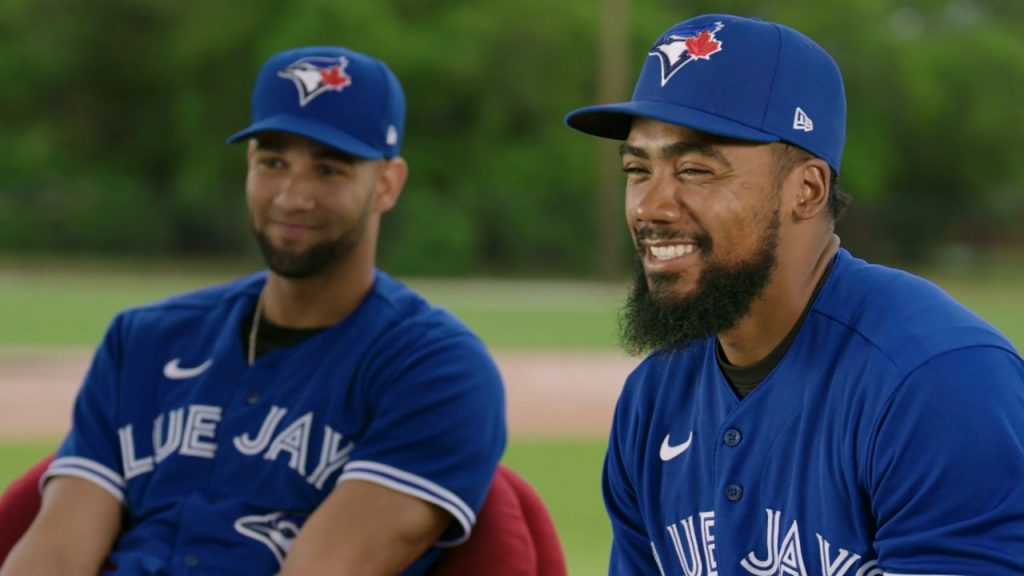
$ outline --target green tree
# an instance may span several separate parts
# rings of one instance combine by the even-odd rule
[[[565,129],[561,119],[568,110],[597,101],[600,37],[597,1],[397,0],[357,3],[316,0],[236,2],[188,0],[0,0],[0,74],[7,80],[0,101],[0,250],[168,254],[238,254],[251,251],[243,200],[244,147],[226,148],[223,139],[248,122],[248,97],[257,68],[273,52],[300,44],[347,44],[387,60],[402,80],[409,102],[405,156],[411,161],[411,178],[399,208],[385,219],[381,264],[404,274],[534,274],[575,276],[594,273],[595,238],[616,235],[623,251],[597,257],[629,262],[625,226],[600,230],[595,215],[596,165],[618,159],[600,156],[596,142]],[[782,21],[819,40],[836,58],[845,75],[849,105],[848,140],[840,181],[856,201],[841,229],[846,244],[869,256],[923,259],[953,242],[977,245],[1024,241],[1019,221],[1024,214],[1024,165],[1016,158],[1024,143],[1022,111],[1014,87],[1024,84],[1024,6],[1004,0],[853,0],[822,7],[821,2],[733,0],[631,0],[629,22],[631,64],[637,72],[652,41],[670,24],[700,12],[725,11]]]

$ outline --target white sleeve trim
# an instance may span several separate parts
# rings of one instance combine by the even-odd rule
[[[372,482],[435,504],[449,512],[459,523],[462,529],[462,535],[455,539],[438,542],[437,546],[452,546],[462,543],[468,538],[476,519],[475,512],[458,496],[449,490],[435,483],[416,475],[388,465],[370,461],[354,461],[348,463],[337,480],[337,484],[350,479],[358,479]]]
[[[40,490],[42,490],[48,480],[57,476],[72,476],[84,479],[97,485],[123,503],[125,482],[122,476],[105,466],[94,461],[79,457],[63,457],[54,460],[40,479]]]
[[[881,576],[958,576],[955,574],[910,574],[902,572],[883,572]]]

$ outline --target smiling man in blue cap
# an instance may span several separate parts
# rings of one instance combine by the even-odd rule
[[[396,204],[409,170],[399,153],[404,129],[405,99],[397,78],[382,61],[344,47],[309,47],[277,53],[262,67],[252,96],[252,125],[229,139],[248,143],[246,193],[251,222],[268,270],[225,284],[121,313],[109,327],[76,401],[72,428],[43,479],[43,504],[37,519],[5,563],[3,575],[98,574],[174,574],[213,575],[426,574],[442,548],[468,539],[505,444],[504,396],[499,373],[480,340],[462,324],[374,266],[381,216]]]
[[[637,253],[637,277],[623,314],[622,339],[628,349],[648,356],[630,376],[616,408],[603,476],[604,497],[613,527],[611,574],[852,576],[982,574],[1024,574],[1024,371],[1024,361],[1006,338],[929,282],[900,271],[866,263],[842,248],[833,228],[849,200],[836,188],[845,136],[845,97],[840,71],[830,55],[807,36],[780,24],[727,15],[704,15],[672,26],[649,49],[631,101],[583,108],[567,115],[568,126],[589,134],[622,141],[626,218]]]

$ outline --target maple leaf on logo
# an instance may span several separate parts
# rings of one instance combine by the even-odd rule
[[[709,56],[721,50],[721,42],[716,40],[712,32],[707,29],[696,36],[686,39],[685,43],[687,51],[692,58],[709,60]]]
[[[348,75],[343,72],[339,66],[335,66],[331,68],[321,70],[321,76],[325,85],[335,88],[342,87],[348,85],[351,81]]]

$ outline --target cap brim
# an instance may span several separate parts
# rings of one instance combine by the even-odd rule
[[[758,142],[772,142],[780,140],[779,136],[730,120],[724,119],[709,113],[669,103],[650,101],[630,102],[585,107],[571,112],[565,117],[565,122],[569,127],[594,136],[618,140],[627,140],[633,119],[637,117],[648,118],[693,129],[699,131],[742,140]]]
[[[273,131],[289,133],[299,135],[354,156],[367,159],[378,159],[383,157],[381,151],[341,131],[329,126],[302,118],[286,115],[279,115],[266,118],[229,137],[226,142],[231,143],[254,136],[260,133]]]

